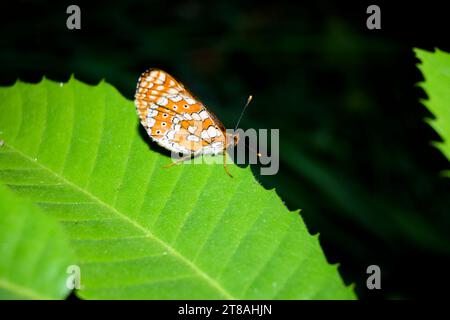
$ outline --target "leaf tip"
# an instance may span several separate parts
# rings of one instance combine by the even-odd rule
[[[21,78],[16,78],[15,82],[11,85],[11,87],[15,87],[15,86],[20,84],[23,82],[19,79]]]
[[[73,73],[71,73],[67,83],[77,82],[76,81],[78,80],[75,78],[75,74]]]

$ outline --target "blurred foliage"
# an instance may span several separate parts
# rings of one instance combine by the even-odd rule
[[[0,58],[1,64],[0,84],[12,84],[18,77],[27,81],[39,81],[44,74],[55,80],[66,81],[72,72],[81,80],[95,84],[103,78],[115,85],[127,97],[132,98],[137,78],[147,67],[158,67],[173,74],[187,85],[229,127],[233,127],[247,95],[254,94],[254,101],[241,124],[242,128],[280,128],[281,167],[278,175],[259,178],[266,187],[275,187],[290,209],[300,208],[310,231],[321,233],[320,239],[330,262],[341,262],[341,272],[348,283],[354,282],[361,298],[410,298],[426,296],[437,282],[446,287],[450,282],[446,274],[450,261],[449,206],[450,181],[440,177],[440,172],[450,166],[446,159],[428,142],[440,138],[422,119],[430,115],[418,100],[426,95],[414,84],[422,79],[411,47],[448,49],[448,36],[443,35],[446,10],[431,2],[426,5],[379,3],[382,13],[382,30],[368,30],[365,25],[367,3],[350,3],[319,1],[301,6],[292,2],[274,1],[269,3],[222,1],[206,2],[192,1],[129,1],[118,4],[81,2],[82,30],[70,31],[65,28],[67,1],[52,6],[33,2],[16,2],[13,9],[3,11]],[[369,264],[379,264],[383,274],[382,290],[375,292],[365,289],[366,269]]]

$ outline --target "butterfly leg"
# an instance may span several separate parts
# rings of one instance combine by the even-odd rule
[[[185,161],[191,158],[192,156],[192,154],[190,154],[185,156],[184,156],[173,162],[169,164],[164,166],[163,168],[169,168]],[[195,158],[195,153],[194,156]]]
[[[223,157],[223,164],[225,171],[227,174],[228,175],[232,178],[233,178],[233,177],[229,171],[227,167],[227,163],[226,158],[227,158],[227,154],[226,150],[224,150]]]

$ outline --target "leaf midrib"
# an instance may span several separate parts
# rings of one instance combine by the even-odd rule
[[[192,269],[198,276],[206,281],[209,285],[215,289],[227,299],[237,299],[222,286],[222,285],[201,269],[190,260],[179,252],[169,244],[162,239],[153,234],[152,232],[137,222],[128,217],[127,215],[121,212],[95,195],[63,177],[46,166],[36,161],[31,157],[19,150],[8,144],[4,146],[9,148],[21,156],[45,170],[71,187],[87,196],[99,204],[108,209],[122,219],[144,233],[146,237],[156,242],[168,251],[169,253]]]
[[[54,299],[54,298],[40,294],[29,288],[9,281],[9,280],[2,278],[4,279],[0,279],[0,288],[3,288],[27,299],[38,300],[50,300]]]

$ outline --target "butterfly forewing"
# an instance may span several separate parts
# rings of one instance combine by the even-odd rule
[[[135,104],[142,124],[151,138],[159,144],[169,150],[185,154],[195,154],[200,153],[207,154],[223,152],[225,144],[225,129],[217,119],[179,82],[162,70],[150,69],[142,74],[139,79],[135,96]]]

